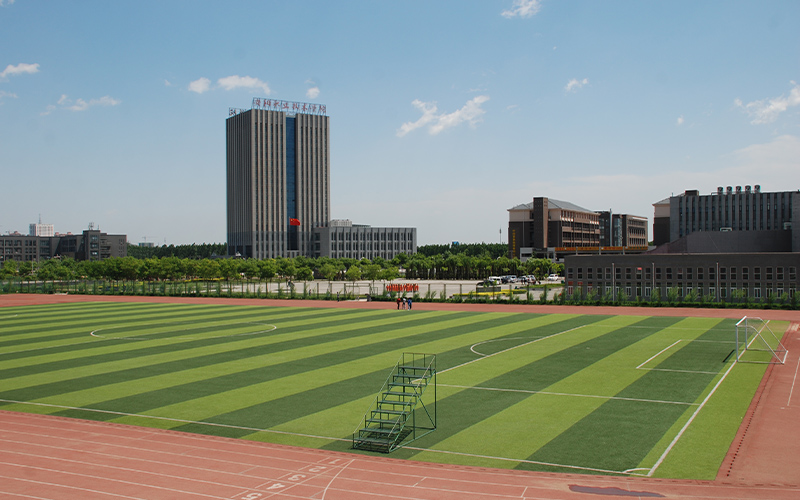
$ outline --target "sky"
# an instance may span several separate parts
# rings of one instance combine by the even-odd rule
[[[652,232],[653,203],[691,189],[710,194],[720,186],[759,185],[764,192],[800,189],[800,1],[672,0],[668,1],[528,0],[334,1],[76,1],[0,0],[0,232],[27,232],[30,223],[54,224],[56,232],[80,232],[91,224],[110,234],[127,234],[129,242],[167,244],[220,243],[226,240],[225,123],[229,108],[249,108],[254,97],[323,104],[331,121],[331,217],[379,227],[417,227],[418,244],[507,242],[508,209],[543,195],[587,208],[648,217]]]

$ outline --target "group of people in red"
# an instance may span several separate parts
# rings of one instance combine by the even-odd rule
[[[397,305],[397,309],[400,310],[401,308],[404,310],[411,310],[412,308],[412,300],[409,296],[409,298],[401,297],[397,297],[396,301]]]

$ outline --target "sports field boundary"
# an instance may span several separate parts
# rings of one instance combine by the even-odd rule
[[[180,494],[187,498],[296,499],[376,498],[465,499],[538,498],[589,499],[601,495],[609,500],[635,497],[775,499],[800,499],[800,404],[792,397],[800,360],[800,311],[766,310],[418,303],[415,309],[465,311],[730,318],[734,320],[746,315],[793,322],[781,340],[790,352],[786,365],[769,365],[715,481],[670,480],[636,477],[586,476],[436,464],[302,448],[118,424],[0,410],[0,439],[5,443],[0,454],[0,492],[11,498],[168,498]],[[378,302],[330,302],[295,300],[39,295],[0,295],[0,307],[75,302],[137,302],[388,309],[395,305]],[[224,479],[216,480],[215,472],[224,473]],[[102,457],[96,456],[97,447],[103,447]],[[136,444],[136,453],[124,446]],[[207,469],[194,466],[203,460]],[[153,469],[170,473],[154,474]]]

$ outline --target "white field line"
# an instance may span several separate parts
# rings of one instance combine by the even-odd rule
[[[437,372],[439,374],[465,366],[475,362],[489,358],[527,345],[547,339],[585,327],[586,325],[580,325],[580,326],[560,332],[547,336],[539,338],[533,340],[498,352],[457,365]]]
[[[677,401],[657,400],[598,395],[582,394],[563,393],[543,391],[515,389],[497,388],[443,384],[436,384],[440,387],[449,387],[454,388],[506,392],[511,392],[531,394],[538,394],[570,397],[591,398],[610,400],[617,400],[637,402],[654,403],[679,405],[694,406],[698,405],[698,403],[683,402]]]
[[[257,432],[263,432],[277,434],[328,440],[349,442],[350,439],[339,438],[274,430],[224,424],[210,422],[194,421],[189,420],[140,414],[129,413],[107,410],[51,404],[21,401],[0,399],[0,402],[45,407],[56,408],[64,410],[78,410],[99,413],[115,415],[122,417],[134,417],[174,422],[182,424],[195,424],[215,427],[235,429]]]
[[[717,375],[722,372],[695,371],[693,370],[688,370],[666,369],[661,369],[655,368],[651,369],[645,368],[641,368],[641,370],[648,371],[674,372],[679,373],[703,374],[713,375]]]
[[[473,353],[479,356],[488,356],[490,355],[476,351],[475,348],[481,345],[493,342],[496,342],[508,340],[527,340],[531,337],[504,337],[506,338],[501,338],[488,340],[477,343],[472,345],[470,349]]]
[[[105,337],[96,333],[98,332],[108,330],[123,328],[122,326],[118,327],[103,328],[94,330],[90,332],[91,337],[107,340],[162,340],[183,341],[187,339],[192,340],[203,339],[201,340],[233,337],[254,335],[277,330],[278,326],[270,324],[251,322],[243,322],[241,323],[233,323],[223,324],[223,326],[256,325],[271,327],[266,329],[253,332],[216,336],[183,336],[178,338],[166,339],[159,338],[158,336],[154,337],[133,336],[131,337]],[[191,328],[174,330],[167,330],[159,333],[168,333],[193,330]]]
[[[640,369],[645,365],[663,353],[679,343],[683,341],[682,340],[678,340],[669,346],[665,348],[642,363],[638,366],[637,365],[636,369]]]
[[[493,456],[451,451],[430,449],[407,446],[404,449],[451,455],[463,456],[475,458],[487,459],[520,463],[549,466],[577,470],[590,471],[614,474],[626,474],[626,472],[579,466],[553,463],[503,457],[497,457]]]
[[[795,372],[789,395],[787,402],[787,407],[791,405],[791,401],[793,393],[794,388],[797,380],[798,373],[798,369],[800,369],[800,358],[798,358],[798,363]]]
[[[714,387],[698,407],[664,452],[659,458],[655,464],[650,470],[647,475],[647,477],[651,477],[663,462],[668,454],[677,443],[689,426],[713,395],[731,371],[736,364],[737,363],[732,363]]]

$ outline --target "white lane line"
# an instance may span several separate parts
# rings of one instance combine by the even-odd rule
[[[790,407],[794,388],[797,380],[798,373],[798,369],[800,369],[800,358],[798,358],[798,363],[795,372],[789,395],[787,403],[786,407]]]

